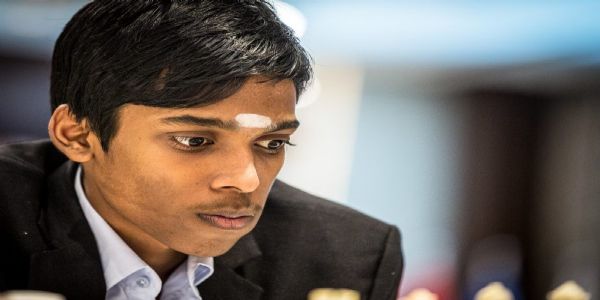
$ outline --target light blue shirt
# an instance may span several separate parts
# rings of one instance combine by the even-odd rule
[[[190,256],[179,266],[173,272],[164,284],[156,272],[133,251],[95,210],[89,202],[82,185],[82,167],[78,166],[75,180],[75,190],[81,206],[97,242],[102,264],[107,289],[106,300],[156,299],[159,294],[161,300],[180,299],[184,300],[193,299],[202,299],[196,287],[214,273],[214,262],[212,257],[200,257]]]

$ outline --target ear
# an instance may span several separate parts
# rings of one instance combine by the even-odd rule
[[[54,110],[49,122],[48,127],[49,137],[56,148],[66,155],[70,160],[81,163],[86,162],[93,158],[93,145],[89,140],[93,134],[86,119],[77,121],[74,115],[67,104],[62,104]]]

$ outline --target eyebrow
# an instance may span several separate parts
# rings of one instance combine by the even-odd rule
[[[198,117],[190,115],[182,115],[178,116],[174,116],[161,119],[161,122],[167,124],[175,124],[192,125],[206,127],[210,127],[229,130],[231,131],[239,129],[237,122],[231,121],[225,121],[220,119],[214,118],[208,118]],[[276,123],[269,126],[265,129],[265,133],[269,133],[278,131],[286,129],[295,129],[299,127],[300,123],[299,121],[294,119],[295,120],[287,120]]]
[[[286,129],[295,129],[299,127],[300,123],[298,120],[286,120],[288,121],[283,121],[272,125],[267,127],[265,131],[265,133],[269,133],[278,131]]]
[[[222,120],[214,118],[203,118],[190,115],[181,115],[179,116],[174,116],[161,119],[161,122],[167,124],[193,125],[197,126],[210,127],[214,127],[222,129],[233,130],[238,127],[232,122],[226,122]]]

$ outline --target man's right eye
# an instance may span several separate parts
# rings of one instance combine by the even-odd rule
[[[200,137],[178,136],[172,136],[172,140],[175,142],[175,146],[179,149],[187,151],[191,151],[199,149],[207,145],[215,143],[204,137]]]

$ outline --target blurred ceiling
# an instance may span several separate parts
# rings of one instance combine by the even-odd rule
[[[306,17],[308,25],[303,41],[314,56],[373,64],[404,64],[450,66],[506,64],[566,58],[579,61],[584,64],[600,64],[600,54],[600,1],[451,1],[349,1],[335,0],[307,1],[286,1],[297,7]],[[46,60],[50,58],[54,42],[65,23],[85,1],[0,1],[0,51],[9,55],[25,56]]]

